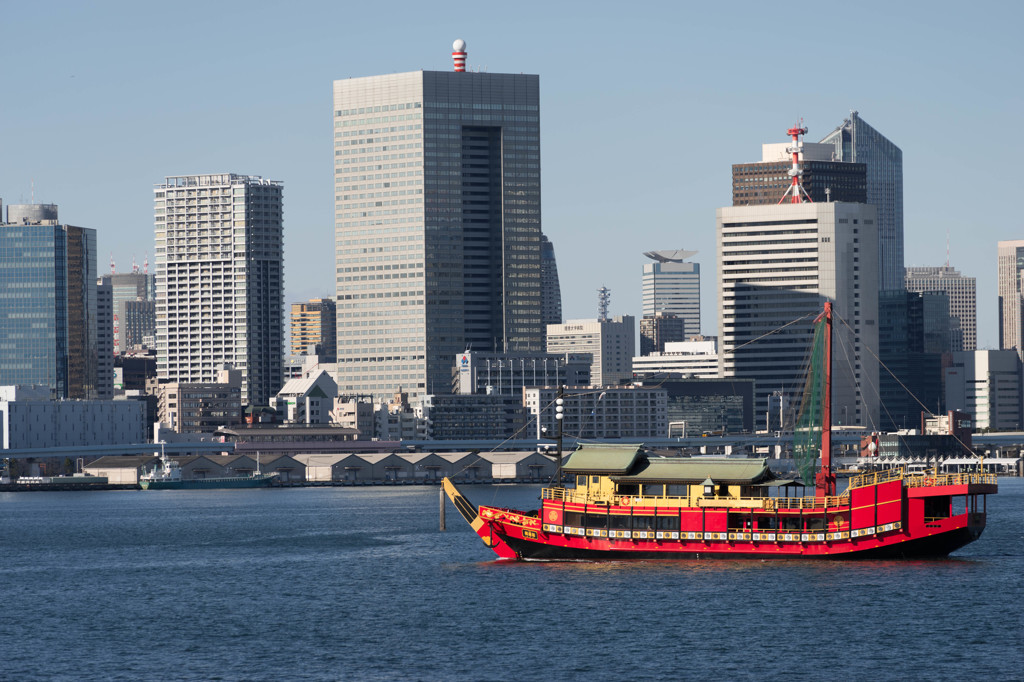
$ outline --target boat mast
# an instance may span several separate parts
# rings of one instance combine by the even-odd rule
[[[824,311],[819,318],[825,325],[825,360],[824,364],[825,376],[825,383],[823,395],[823,402],[821,448],[821,468],[816,477],[815,484],[817,496],[835,495],[835,476],[832,471],[831,450],[832,349],[833,313],[832,301],[825,301],[824,306]]]

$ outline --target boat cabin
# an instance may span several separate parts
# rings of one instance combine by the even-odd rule
[[[563,490],[564,499],[570,502],[620,504],[666,507],[673,506],[687,507],[706,506],[710,503],[721,506],[761,508],[764,498],[778,496],[780,488],[802,484],[794,480],[777,478],[769,468],[766,459],[735,459],[715,457],[661,457],[646,455],[641,445],[618,445],[588,444],[582,446],[570,456],[563,469],[575,484],[575,488]]]

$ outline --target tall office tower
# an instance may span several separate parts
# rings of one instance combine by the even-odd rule
[[[214,383],[219,367],[228,364],[242,372],[242,400],[252,405],[267,405],[282,385],[282,359],[284,351],[282,183],[253,176],[230,174],[171,176],[155,188],[158,377],[162,380],[184,383]]]
[[[862,163],[844,163],[833,159],[833,146],[825,144],[802,143],[799,158],[803,187],[813,202],[820,203],[835,201],[867,203],[867,174],[866,165]],[[732,165],[732,182],[733,206],[758,205],[772,205],[780,203],[791,184],[791,161],[785,151],[790,145],[770,143],[762,145],[762,158],[760,162],[736,164]]]
[[[889,291],[879,293],[879,318],[890,320],[889,324],[879,325],[878,354],[883,367],[879,370],[878,387],[881,405],[879,428],[884,431],[918,427],[921,415],[924,410],[938,414],[942,412],[945,398],[943,383],[942,353],[949,353],[949,304],[947,295],[942,292],[930,292]]]
[[[645,251],[644,255],[654,262],[643,265],[642,286],[642,316],[647,317],[662,313],[674,315],[683,320],[684,334],[681,338],[664,339],[670,341],[683,341],[688,336],[700,334],[700,267],[698,263],[684,261],[697,253],[696,251],[675,250]]]
[[[155,275],[146,273],[134,272],[130,273],[112,273],[101,277],[101,282],[112,286],[114,321],[114,354],[118,355],[138,345],[144,345],[143,338],[155,336]],[[148,305],[127,305],[146,301]]]
[[[997,246],[1000,350],[1014,349],[1023,360],[1024,358],[1024,290],[1022,290],[1022,276],[1024,276],[1024,240],[1015,240],[1011,241],[1000,241]]]
[[[451,390],[451,358],[465,350],[508,351],[542,351],[539,80],[537,75],[421,71],[334,81],[335,216],[339,391],[388,397],[400,386],[412,396]]]
[[[7,214],[18,222],[0,225],[0,260],[5,266],[0,271],[0,340],[0,385],[46,385],[56,398],[97,399],[97,277],[96,230],[58,224],[56,205],[9,205]]]
[[[560,324],[562,320],[562,305],[556,258],[553,245],[546,235],[541,234],[541,265],[542,293],[541,313],[542,329],[545,329],[547,324]]]
[[[333,362],[337,352],[336,337],[336,307],[334,299],[324,298],[316,298],[303,303],[293,303],[291,307],[291,354],[296,355],[308,354],[311,346],[315,348],[315,354],[323,357],[323,362]]]
[[[632,359],[635,354],[635,328],[633,316],[625,315],[612,318],[592,320],[569,320],[562,324],[547,326],[547,353],[570,354],[588,353],[592,355],[591,371],[591,384],[595,386],[615,386],[632,378]]]
[[[114,385],[114,316],[113,287],[109,284],[104,284],[101,278],[97,283],[97,389],[97,397],[101,399],[113,399]]]
[[[905,277],[906,290],[914,292],[944,292],[948,295],[950,307],[949,313],[951,324],[951,348],[952,352],[976,350],[977,343],[976,296],[976,278],[963,276],[956,269],[947,265],[935,267],[907,267]]]
[[[856,111],[852,111],[849,118],[820,142],[834,147],[834,158],[839,161],[865,164],[867,177],[867,203],[877,206],[879,243],[878,247],[879,269],[879,291],[904,289],[903,181],[902,150],[861,119]]]
[[[963,411],[973,415],[975,429],[1019,431],[1024,423],[1024,403],[1022,399],[1021,380],[1022,364],[1018,353],[1007,350],[996,350],[966,351],[953,354],[951,366],[945,368],[946,405],[948,409]]]
[[[720,340],[719,367],[721,377],[748,377],[756,380],[756,411],[766,415],[771,395],[782,395],[790,406],[802,390],[804,378],[802,372],[811,347],[814,320],[826,299],[833,301],[838,321],[834,326],[833,413],[849,424],[875,425],[878,420],[878,364],[871,352],[878,347],[877,213],[869,204],[832,202],[718,208],[717,214],[717,245],[719,278],[718,313]]]

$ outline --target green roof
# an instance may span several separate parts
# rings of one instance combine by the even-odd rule
[[[584,444],[571,454],[570,458],[563,466],[563,470],[567,472],[576,472],[588,474],[625,474],[632,468],[640,454],[641,445]]]
[[[700,483],[709,477],[716,483],[747,484],[759,483],[772,477],[766,459],[684,458],[664,457],[647,458],[646,466],[642,465],[627,475],[617,475],[613,477],[616,482],[632,483],[653,482],[661,482]]]

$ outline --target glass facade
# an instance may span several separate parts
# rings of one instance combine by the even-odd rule
[[[97,354],[96,231],[91,229],[55,224],[0,225],[0,385],[47,385],[56,398],[96,399]]]
[[[414,395],[446,391],[451,383],[451,358],[469,347],[482,350],[542,351],[539,112],[539,78],[533,75],[439,72],[418,72],[334,81],[335,203],[338,391],[386,397],[399,387]]]
[[[903,183],[902,150],[860,118],[857,112],[853,111],[843,124],[823,139],[822,143],[835,145],[835,157],[838,161],[865,164],[867,177],[867,203],[877,206],[879,242],[878,248],[879,268],[879,291],[904,289]]]

